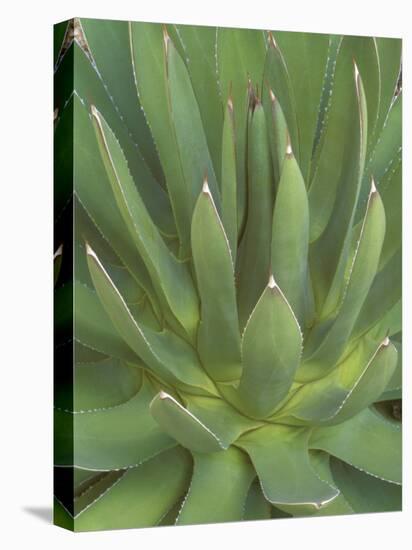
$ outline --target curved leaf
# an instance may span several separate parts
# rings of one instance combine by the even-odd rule
[[[146,380],[137,395],[125,403],[117,406],[93,412],[75,414],[57,411],[55,416],[57,459],[57,464],[64,465],[70,465],[73,459],[76,467],[92,470],[109,470],[127,468],[138,465],[166,449],[176,446],[176,442],[165,434],[158,426],[150,414],[149,405],[154,394]],[[74,460],[70,455],[69,442],[75,433]],[[73,425],[73,434],[67,427],[71,421]]]
[[[299,381],[317,378],[332,369],[341,355],[370,289],[376,273],[385,233],[385,214],[381,198],[372,181],[372,186],[358,244],[348,273],[343,297],[336,318],[329,324],[329,320],[325,322],[331,326],[324,337],[322,333],[324,329],[321,323],[312,333],[305,348],[306,358],[298,374]]]
[[[190,470],[190,462],[186,454],[180,449],[174,449],[161,454],[139,466],[128,470],[105,492],[75,517],[75,531],[91,531],[105,529],[113,529],[147,527],[156,525],[172,506],[184,491],[187,483]]]
[[[277,192],[273,218],[271,253],[272,272],[279,285],[282,289],[300,324],[304,326],[305,315],[309,298],[307,298],[309,229],[309,215],[308,202],[305,184],[298,165],[291,150],[289,149],[284,160]]]
[[[261,417],[269,416],[286,395],[292,384],[294,376],[299,364],[302,346],[302,336],[296,318],[282,292],[271,275],[269,283],[258,302],[249,319],[242,338],[242,361],[243,369],[239,387],[239,395],[246,411],[252,416]]]
[[[244,435],[236,444],[242,448],[249,454],[260,480],[264,496],[267,500],[281,509],[294,514],[315,512],[337,497],[339,491],[319,478],[310,466],[308,446],[309,433],[306,429],[292,427],[280,425],[269,425]]]
[[[144,326],[135,319],[120,293],[112,281],[93,250],[88,245],[88,255],[87,259],[92,279],[100,299],[107,313],[123,339],[135,352],[154,372],[167,381],[183,383],[183,387],[194,386],[213,393],[214,385],[202,369],[194,349],[182,339],[166,328],[161,332],[156,332],[149,328]]]
[[[365,409],[354,417],[338,425],[329,427],[322,427],[314,430],[310,442],[310,448],[323,450],[359,469],[373,476],[379,477],[384,481],[390,481],[396,483],[401,483],[401,464],[402,456],[401,441],[402,433],[398,423],[387,420],[377,412],[371,409]]]
[[[181,510],[176,521],[177,525],[239,521],[243,518],[243,510],[248,490],[255,474],[245,455],[236,448],[231,447],[227,450],[219,453],[199,454],[194,454],[194,468],[192,480]]]
[[[150,411],[153,417],[163,430],[172,437],[179,443],[193,452],[208,453],[212,453],[225,448],[223,442],[191,412],[183,407],[179,402],[170,395],[162,391],[152,400],[150,407]]]
[[[193,258],[201,304],[201,319],[198,330],[197,341],[199,355],[203,365],[212,378],[219,381],[238,379],[240,375],[240,338],[236,298],[234,274],[234,267],[228,241],[209,189],[207,181],[205,181],[193,214],[191,237]]]
[[[91,109],[100,150],[118,207],[134,241],[144,261],[159,294],[170,307],[173,313],[189,335],[193,337],[198,321],[198,306],[196,293],[189,273],[185,264],[178,262],[169,250],[151,219],[131,178],[126,159],[120,146],[113,133],[96,109]]]
[[[334,481],[355,513],[370,513],[390,511],[402,511],[402,490],[401,486],[383,481],[367,474],[341,461],[332,458],[331,465]]]
[[[266,285],[270,266],[270,249],[274,194],[271,162],[264,111],[262,106],[259,102],[251,113],[251,120],[249,124],[248,145],[248,216],[245,232],[239,253],[238,266],[238,302],[240,326],[243,329],[252,310]]]

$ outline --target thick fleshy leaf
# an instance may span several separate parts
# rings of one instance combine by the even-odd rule
[[[72,376],[67,383],[58,382],[55,392],[55,406],[71,411],[83,411],[114,406],[126,402],[136,394],[141,384],[141,370],[138,366],[125,363],[117,359],[112,358],[93,363],[89,363],[76,365],[74,372],[74,388]]]
[[[267,116],[268,138],[270,146],[274,176],[275,182],[279,182],[281,172],[286,153],[287,146],[290,141],[290,136],[284,114],[281,105],[271,89],[269,92],[264,85],[263,92],[263,103]]]
[[[74,152],[76,160],[74,164],[74,183],[76,198],[95,226],[97,231],[106,242],[115,250],[121,261],[128,269],[149,296],[155,302],[154,289],[146,267],[137,251],[131,235],[128,230],[116,205],[114,200],[96,200],[97,196],[112,196],[111,186],[103,163],[100,154],[93,127],[86,109],[76,94],[74,98],[75,115],[74,132]],[[77,225],[78,210],[75,210],[75,232],[77,236],[81,230]]]
[[[382,269],[385,265],[393,256],[397,252],[401,245],[402,235],[402,163],[401,158],[391,167],[380,182],[380,190],[383,203],[385,208],[386,218],[386,230],[385,239],[380,260],[380,269]]]
[[[247,521],[252,521],[265,519],[269,519],[271,516],[271,505],[265,498],[258,480],[255,480],[250,487],[250,489],[246,499],[244,512],[243,519]]]
[[[255,473],[246,456],[236,448],[232,447],[220,453],[194,454],[194,468],[193,475],[189,490],[175,524],[182,525],[236,521],[240,521],[243,517],[243,512],[247,494]]]
[[[59,68],[58,73],[68,71],[74,74],[74,82],[70,90],[81,102],[86,112],[90,111],[92,104],[104,115],[106,120],[115,133],[129,161],[129,168],[135,183],[155,223],[164,234],[175,235],[176,231],[169,199],[163,188],[156,180],[152,172],[143,158],[141,150],[136,144],[131,136],[124,119],[119,116],[119,112],[105,87],[103,82],[96,69],[83,50],[74,42],[73,49],[74,60],[69,68],[66,63]],[[89,137],[90,131],[84,134],[82,128],[76,129],[77,120],[74,125],[75,129],[75,135],[78,140],[77,147],[86,147],[86,150],[90,151]],[[101,184],[97,177],[92,183],[95,187]],[[72,68],[75,63],[75,72]],[[87,123],[90,127],[90,119]]]
[[[302,386],[291,398],[280,412],[278,417],[291,416],[314,425],[321,423],[339,423],[355,415],[363,409],[373,403],[387,386],[396,368],[397,356],[396,348],[390,342],[388,338],[378,345],[375,340],[365,337],[350,355],[328,375],[320,379]]]
[[[219,212],[221,207],[218,185],[204,130],[201,116],[195,95],[193,90],[188,71],[183,61],[170,38],[166,33],[164,37],[167,63],[167,78],[171,115],[178,149],[180,155],[183,174],[187,188],[187,199],[189,203],[191,214],[200,191],[205,174],[208,180],[210,189]],[[190,149],[190,155],[186,154]]]
[[[238,240],[237,235],[238,231],[237,210],[237,179],[236,156],[236,141],[233,105],[231,98],[229,98],[225,111],[223,130],[222,145],[221,186],[222,208],[222,220],[229,243],[232,256],[234,262],[236,261],[237,247]]]
[[[337,497],[339,491],[319,478],[310,465],[308,447],[309,430],[292,427],[280,425],[269,425],[246,434],[236,443],[248,453],[259,477],[263,492],[266,499],[281,509],[293,513],[308,513],[315,512]]]
[[[271,276],[269,283],[264,291],[250,317],[245,328],[242,339],[242,361],[243,369],[239,387],[239,395],[245,410],[248,414],[258,417],[264,417],[269,415],[286,395],[292,384],[295,373],[298,367],[302,348],[302,337],[298,323],[284,295]]]
[[[184,394],[183,399],[189,412],[193,414],[216,435],[223,445],[226,448],[239,438],[242,433],[260,426],[260,422],[251,419],[243,415],[223,399],[212,397],[197,396]]]
[[[362,209],[367,199],[367,182],[372,176],[377,182],[377,186],[383,180],[386,173],[395,167],[400,157],[402,146],[402,94],[399,94],[392,104],[376,144],[370,155],[367,165],[365,167],[365,171],[363,187],[359,202],[359,209]]]
[[[289,148],[284,161],[277,193],[273,217],[271,255],[272,271],[275,279],[283,291],[301,326],[305,325],[305,319],[309,301],[307,284],[308,280],[309,213],[306,189],[299,167],[293,154]]]
[[[335,82],[335,89],[341,84],[346,93],[341,100],[340,110],[341,124],[348,125],[345,131],[339,127],[335,127],[336,136],[326,134],[329,129],[325,129],[324,144],[320,153],[319,170],[315,171],[314,180],[309,190],[310,220],[314,220],[319,215],[327,223],[316,238],[313,234],[313,227],[311,222],[311,247],[310,254],[311,276],[317,308],[322,319],[334,314],[339,305],[344,289],[345,272],[349,259],[352,232],[361,184],[367,145],[367,118],[366,99],[361,76],[350,55],[350,51],[342,46],[341,50],[343,65],[342,67],[344,82],[339,84],[339,78]],[[339,152],[328,151],[330,140],[334,141],[332,148],[338,148]],[[329,206],[322,201],[330,199]],[[351,83],[351,88],[347,88],[347,81]]]
[[[382,319],[395,305],[399,300],[401,296],[402,272],[402,266],[401,249],[399,249],[381,270],[376,275],[367,297],[363,305],[353,330],[352,338],[358,337],[364,333]]]
[[[402,490],[401,486],[383,481],[365,473],[339,460],[332,458],[331,465],[334,481],[337,486],[355,513],[370,513],[402,510]]]
[[[137,467],[129,469],[120,476],[107,491],[102,494],[79,514],[75,517],[75,531],[91,531],[105,529],[113,529],[147,527],[156,525],[172,506],[185,490],[190,472],[190,461],[185,453],[180,449],[173,449],[157,456]]]
[[[402,39],[378,37],[375,41],[378,53],[380,74],[381,78],[379,110],[379,115],[374,134],[375,140],[379,139],[381,129],[384,124],[395,93],[401,68],[402,43]]]
[[[310,462],[311,466],[321,480],[325,482],[339,490],[333,477],[330,463],[331,459],[330,455],[321,451],[310,451]],[[353,510],[341,492],[340,492],[338,496],[332,501],[314,514],[313,515],[317,517],[320,516],[324,516],[348,514],[352,514]]]
[[[401,441],[402,437],[401,428],[398,422],[388,420],[379,413],[373,409],[365,409],[353,418],[335,426],[318,428],[313,431],[309,444],[310,448],[323,450],[355,467],[383,480],[401,484],[401,476],[402,446]]]
[[[296,103],[288,69],[285,62],[283,55],[274,39],[272,34],[269,33],[268,48],[266,54],[263,80],[265,93],[271,92],[279,103],[285,119],[293,149],[299,162],[299,146],[298,127],[296,115]]]
[[[367,151],[361,152],[362,140],[366,140],[366,135],[360,136],[361,133],[366,134],[366,119],[362,121],[363,115],[358,111],[362,93],[359,73],[354,73],[352,52],[350,37],[345,37],[340,46],[336,64],[336,69],[327,117],[321,143],[321,150],[318,158],[309,192],[309,198],[311,214],[311,229],[310,238],[311,242],[316,241],[323,233],[331,217],[337,192],[340,186],[344,185],[342,181],[355,176],[355,186],[361,175],[359,163],[361,158]],[[366,141],[364,145],[366,150]]]
[[[111,98],[119,113],[119,116],[131,134],[143,157],[159,182],[163,181],[163,174],[150,131],[139,103],[134,78],[129,39],[128,21],[101,20],[81,18],[81,25],[89,48],[97,68],[98,74],[109,90]]]
[[[116,329],[101,304],[99,298],[95,292],[89,288],[77,282],[74,288],[74,336],[75,340],[84,346],[104,354],[128,361],[135,361],[138,359],[132,348],[130,348]]]
[[[224,444],[217,436],[192,413],[182,405],[173,397],[165,392],[161,391],[152,401],[150,405],[150,411],[153,417],[160,426],[164,432],[168,434],[183,446],[193,452],[206,453],[212,453],[220,450],[224,448]]]
[[[210,27],[183,25],[177,25],[176,29],[184,49],[188,69],[200,112],[209,150],[212,158],[216,175],[220,174],[220,166],[222,153],[221,148],[223,112],[216,72],[216,28]]]
[[[213,384],[201,367],[194,349],[186,342],[170,330],[165,328],[162,332],[157,332],[144,325],[134,318],[123,298],[106,271],[97,256],[92,249],[88,246],[88,264],[93,282],[99,297],[109,317],[123,339],[146,364],[150,368],[159,376],[168,382],[183,383],[183,387],[194,386],[213,393]]]
[[[243,330],[249,316],[266,285],[270,266],[270,249],[274,194],[271,159],[267,138],[267,134],[264,110],[261,103],[257,103],[251,113],[248,137],[248,216],[245,231],[238,258],[238,297],[240,325]]]
[[[198,321],[198,307],[197,298],[190,275],[185,264],[178,262],[171,253],[152,221],[130,176],[126,159],[116,138],[100,114],[93,108],[92,113],[97,137],[101,153],[117,204],[122,216],[154,282],[157,292],[168,305],[175,316],[189,335],[193,337]]]
[[[315,379],[332,369],[341,355],[370,289],[377,270],[385,232],[385,214],[381,198],[372,181],[372,186],[366,212],[357,246],[346,277],[344,292],[336,318],[332,321],[328,320],[318,326],[312,333],[305,349],[306,358],[298,374],[298,381]],[[330,328],[325,334],[325,325]]]
[[[194,211],[192,223],[191,238],[193,259],[201,305],[201,316],[197,336],[197,345],[200,358],[205,368],[212,378],[219,381],[225,381],[239,378],[241,369],[240,360],[240,337],[236,298],[234,274],[234,267],[228,240],[208,186],[207,180],[205,181]]]
[[[308,178],[316,128],[324,76],[326,71],[329,41],[328,36],[322,34],[287,32],[273,32],[274,36],[285,61],[294,97],[299,141],[299,163],[305,182]]]
[[[224,106],[230,96],[232,100],[236,117],[236,136],[238,199],[238,214],[237,218],[239,233],[241,233],[244,225],[247,201],[247,189],[246,185],[247,177],[245,159],[247,147],[247,92],[249,83],[261,87],[266,51],[265,36],[263,31],[247,29],[234,29],[218,27],[216,31],[216,67],[221,96]]]
[[[176,442],[163,432],[150,414],[149,405],[154,393],[146,380],[137,395],[125,403],[117,406],[93,412],[75,414],[59,411],[55,412],[56,444],[58,452],[56,459],[57,464],[69,466],[73,459],[75,466],[91,470],[110,470],[126,468],[137,465],[166,449],[176,446]],[[70,442],[75,432],[74,459],[70,455]],[[70,420],[73,424],[73,434],[68,427]]]
[[[165,176],[167,188],[169,194],[181,246],[181,257],[187,257],[190,247],[190,226],[191,212],[189,196],[172,123],[170,111],[170,105],[166,83],[166,69],[165,50],[162,25],[154,23],[147,23],[129,22],[129,31],[133,63],[137,88],[140,102],[156,145]]]

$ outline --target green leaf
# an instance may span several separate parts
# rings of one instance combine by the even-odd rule
[[[345,48],[345,39],[341,48],[341,71],[337,71],[334,88],[338,98],[336,120],[333,116],[333,93],[331,110],[329,116],[330,123],[325,130],[323,145],[314,179],[309,191],[311,230],[311,245],[310,254],[311,276],[317,308],[321,318],[325,319],[336,311],[344,291],[343,281],[350,251],[352,233],[365,159],[367,143],[367,119],[366,98],[361,77],[351,57],[350,41]],[[324,224],[317,234],[311,221],[321,219]],[[344,95],[339,98],[339,88]]]
[[[265,57],[266,53],[265,35],[262,30],[220,28],[216,28],[216,64],[217,74],[223,106],[227,103],[229,95],[232,99],[236,120],[236,141],[238,188],[238,214],[237,218],[239,234],[242,232],[246,215],[247,193],[246,187],[247,175],[245,159],[247,148],[247,117],[248,113],[247,92],[249,82],[260,87],[262,82]]]
[[[152,134],[165,175],[167,188],[171,203],[181,246],[181,257],[187,257],[190,249],[190,225],[191,213],[189,196],[171,118],[170,105],[166,83],[166,68],[165,51],[162,26],[160,24],[129,22],[129,32],[133,63],[139,99]]]
[[[310,448],[323,450],[351,465],[383,480],[401,484],[401,468],[402,455],[401,442],[402,436],[400,424],[386,419],[376,411],[372,409],[365,409],[354,417],[341,424],[329,427],[322,427],[314,430],[310,442]]]
[[[222,151],[221,147],[223,116],[223,112],[216,72],[216,59],[215,55],[216,29],[211,27],[184,25],[176,25],[176,29],[183,45],[189,74],[200,112],[208,146],[216,175],[220,173]]]
[[[401,249],[399,249],[381,270],[376,275],[367,297],[363,305],[352,333],[352,338],[356,338],[363,334],[383,319],[386,314],[394,307],[401,297],[402,273],[402,266]]]
[[[380,269],[382,269],[385,265],[401,247],[402,237],[402,163],[400,159],[385,175],[380,184],[380,190],[383,203],[385,208],[386,218],[386,230],[385,239],[380,260]]]
[[[87,19],[82,18],[81,23],[87,43],[96,66],[98,74],[109,91],[112,101],[119,113],[120,117],[132,136],[133,140],[138,146],[142,156],[145,160],[158,182],[162,183],[164,178],[152,137],[143,112],[140,107],[134,77],[129,38],[128,25],[127,21]]]
[[[291,415],[296,418],[314,425],[321,423],[339,423],[355,415],[363,409],[371,404],[379,397],[391,378],[396,367],[397,359],[396,349],[387,338],[378,345],[373,339],[365,337],[350,355],[328,375],[320,379],[302,386],[291,398],[279,413],[280,417]]]
[[[295,152],[298,162],[300,157],[299,152],[299,145],[298,128],[296,114],[296,103],[287,65],[283,56],[271,33],[269,35],[269,43],[266,55],[263,81],[264,83],[264,91],[269,92],[270,98],[274,95],[279,104],[285,119],[289,134],[292,147]],[[279,164],[280,171],[281,173],[281,164]]]
[[[64,465],[70,465],[73,459],[70,454],[70,441],[75,433],[74,458],[74,466],[92,470],[109,470],[127,468],[138,465],[164,450],[175,446],[176,442],[165,434],[158,426],[150,414],[149,405],[153,395],[153,391],[145,380],[138,394],[125,403],[118,406],[97,411],[75,414],[59,411],[55,412],[57,464]],[[73,425],[73,434],[68,427],[71,421]]]
[[[355,177],[355,187],[362,171],[361,159],[363,154],[361,150],[363,143],[366,150],[366,120],[361,120],[367,115],[359,112],[362,90],[362,84],[356,68],[354,72],[352,52],[350,37],[345,37],[340,47],[336,64],[336,69],[329,107],[321,143],[321,149],[314,172],[309,191],[309,198],[311,217],[310,241],[315,242],[325,230],[331,217],[336,196],[340,187],[351,178]]]
[[[72,25],[73,20],[65,21],[53,25],[53,50],[54,52],[53,57],[54,61],[54,65],[57,66],[61,53],[61,51],[68,28],[71,23]]]
[[[400,160],[402,147],[402,93],[393,102],[375,146],[370,154],[369,159],[365,167],[363,183],[360,197],[359,199],[358,216],[361,216],[361,212],[367,199],[368,183],[372,176],[375,180],[379,189],[380,182],[385,180],[387,172],[396,167]]]
[[[216,208],[206,180],[198,199],[193,215],[191,236],[193,259],[196,274],[197,284],[201,302],[201,317],[197,337],[197,345],[200,358],[205,368],[212,378],[219,381],[239,379],[241,367],[240,360],[240,338],[235,289],[234,268],[228,241],[223,226]]]
[[[248,213],[247,224],[239,253],[238,264],[238,301],[240,326],[243,330],[249,316],[266,285],[270,266],[270,250],[273,213],[274,191],[272,177],[272,169],[264,111],[261,104],[257,102],[251,115],[248,138]]]
[[[291,387],[296,370],[299,364],[302,347],[302,336],[296,318],[282,292],[271,275],[269,283],[263,293],[251,315],[245,328],[242,340],[242,361],[243,369],[239,387],[239,395],[247,413],[253,416],[260,417],[268,417],[286,395]]]
[[[331,465],[334,481],[355,513],[371,513],[402,510],[402,490],[401,486],[383,481],[367,474],[339,460],[332,458]]]
[[[274,208],[273,219],[271,254],[272,271],[275,278],[284,293],[294,312],[301,326],[305,326],[305,316],[309,301],[307,284],[308,278],[309,212],[307,195],[304,181],[293,153],[289,149],[284,160]]]
[[[315,512],[336,498],[340,492],[329,484],[320,480],[310,465],[308,450],[308,444],[309,432],[305,429],[279,425],[269,425],[245,434],[236,444],[248,453],[259,477],[264,496],[267,500],[281,509],[294,514]]]
[[[110,200],[96,200],[96,197],[104,196],[111,197],[112,191],[105,168],[102,161],[92,124],[90,120],[86,109],[75,94],[74,99],[74,153],[76,161],[74,165],[74,185],[76,197],[101,236],[116,252],[122,262],[150,297],[155,301],[154,290],[147,270],[138,252],[131,236],[114,201]],[[75,233],[77,237],[81,230],[77,221],[79,214],[76,206],[75,215]]]
[[[75,283],[74,292],[74,337],[76,341],[85,346],[101,353],[122,359],[128,361],[136,361],[137,358],[134,352],[119,334],[103,308],[96,293],[87,287],[79,283]]]
[[[161,391],[153,400],[150,405],[150,410],[153,417],[160,426],[164,432],[168,434],[175,439],[179,443],[193,452],[208,453],[219,451],[224,448],[223,444],[213,432],[206,426],[193,414],[186,409],[174,398],[165,392]]]
[[[258,520],[267,519],[271,518],[271,505],[264,497],[258,480],[255,480],[250,487],[250,489],[246,499],[245,508],[244,512],[243,519],[247,521],[253,521]]]
[[[232,447],[220,453],[194,454],[194,469],[191,484],[179,515],[176,521],[177,525],[239,521],[243,518],[243,511],[246,498],[249,488],[255,474],[246,456],[236,448]]]
[[[187,69],[184,63],[170,38],[165,34],[165,44],[167,64],[167,80],[171,114],[177,145],[181,160],[183,174],[187,190],[187,199],[189,203],[189,212],[191,215],[200,191],[204,177],[206,176],[218,211],[220,211],[220,195],[213,165],[210,155],[199,109]],[[186,154],[190,149],[190,155]]]
[[[235,124],[232,101],[230,97],[225,110],[222,143],[221,189],[222,203],[222,221],[229,243],[232,256],[234,262],[236,261],[237,247],[238,240],[237,235],[238,224],[237,217],[237,180],[236,157],[236,145]]]
[[[125,363],[113,358],[95,362],[75,365],[74,378],[72,372],[68,381],[60,381],[56,384],[55,397],[55,405],[60,408],[71,411],[78,411],[95,409],[118,405],[131,399],[139,390],[141,383],[141,369],[135,365]]]
[[[180,449],[173,449],[153,458],[136,468],[129,469],[105,492],[75,518],[75,531],[92,531],[104,529],[113,529],[147,527],[156,525],[173,505],[185,489],[190,469],[190,462],[186,454]]]
[[[141,150],[133,140],[127,127],[121,117],[96,70],[83,50],[75,42],[73,46],[74,62],[72,59],[72,66],[59,68],[59,72],[63,70],[74,72],[74,83],[71,87],[70,92],[74,92],[75,97],[88,114],[93,104],[101,112],[116,135],[129,161],[129,167],[134,181],[155,223],[164,234],[174,235],[176,231],[169,199],[163,188],[157,181],[142,156]],[[77,146],[90,149],[90,144],[86,136],[90,135],[90,130],[84,134],[82,128],[76,129],[77,119],[75,125],[75,135],[78,142]],[[101,184],[98,178],[93,182],[94,186]],[[91,126],[90,120],[86,119],[87,125]],[[139,111],[136,99],[136,111]],[[73,71],[73,62],[76,69]]]
[[[242,433],[260,426],[260,422],[253,420],[243,415],[223,399],[213,397],[197,396],[186,394],[182,396],[188,411],[191,413],[213,432],[223,445],[226,448],[239,438]]]
[[[157,332],[144,325],[134,318],[123,298],[104,268],[94,251],[88,245],[88,265],[95,288],[106,311],[121,336],[135,352],[155,373],[166,381],[173,383],[182,384],[182,389],[190,386],[214,393],[213,384],[201,367],[194,349],[182,339],[166,328],[161,332]]]
[[[378,37],[374,39],[376,44],[379,60],[379,67],[381,79],[379,110],[379,115],[374,137],[376,141],[379,137],[382,126],[385,124],[386,117],[392,103],[397,85],[401,67],[402,43],[402,39]]]
[[[263,89],[263,103],[266,114],[268,129],[268,137],[270,148],[275,182],[279,182],[281,172],[286,153],[286,149],[290,138],[285,117],[279,102],[271,90],[267,93],[266,86]]]
[[[77,411],[95,409],[119,405],[129,400],[136,394],[140,387],[142,382],[142,374],[140,369],[133,365],[129,365],[117,360],[111,359],[96,363],[84,364],[76,366],[74,378],[75,383],[74,392],[74,410]]]
[[[309,452],[311,466],[321,480],[325,482],[339,490],[333,477],[330,463],[331,459],[330,455],[321,451],[311,451]],[[352,514],[354,512],[342,493],[340,492],[338,496],[332,501],[314,514],[313,515],[317,517],[319,516],[342,515]]]
[[[298,381],[306,381],[317,378],[326,373],[333,368],[343,351],[373,282],[377,269],[385,233],[385,214],[381,198],[372,181],[372,186],[359,240],[345,283],[346,287],[343,294],[342,301],[335,319],[321,324],[312,332],[305,348],[306,358],[298,374]],[[324,337],[324,324],[331,326]]]
[[[310,33],[282,32],[273,33],[286,65],[294,98],[299,142],[298,146],[299,154],[299,164],[305,181],[308,180],[318,114],[327,61],[329,40],[327,35]],[[279,96],[280,103],[283,104]]]
[[[157,292],[168,305],[189,336],[194,337],[198,321],[198,301],[192,281],[186,265],[177,261],[168,248],[152,221],[130,176],[126,159],[116,138],[102,117],[96,110],[92,109],[93,120],[100,150],[118,207],[156,287]]]

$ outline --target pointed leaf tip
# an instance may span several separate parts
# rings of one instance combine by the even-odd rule
[[[290,135],[288,131],[287,133],[287,137],[286,152],[286,156],[289,158],[293,156],[293,152],[291,142]]]
[[[54,254],[53,259],[55,259],[60,256],[62,255],[63,249],[63,244],[60,244],[58,248],[57,249]]]
[[[100,262],[96,254],[92,248],[89,244],[88,242],[85,243],[86,247],[86,253],[87,255],[92,257],[98,261],[100,265]]]
[[[269,90],[269,91],[271,102],[274,104],[276,101],[276,97],[272,89]]]
[[[208,183],[207,177],[205,176],[203,183],[202,189],[202,193],[206,194],[210,196],[211,194],[210,189]]]
[[[373,178],[371,180],[371,188],[370,193],[372,194],[377,192],[377,190],[375,182]]]
[[[390,340],[388,336],[383,340],[383,341],[381,345],[381,346],[386,347],[390,344]]]
[[[269,288],[272,289],[276,288],[277,286],[276,282],[272,273],[269,278],[268,285]]]

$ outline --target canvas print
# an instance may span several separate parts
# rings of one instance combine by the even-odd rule
[[[54,60],[55,294],[55,524],[72,530],[84,531],[397,511],[401,510],[401,223],[402,171],[401,148],[401,43],[400,39],[73,18],[55,26]]]

